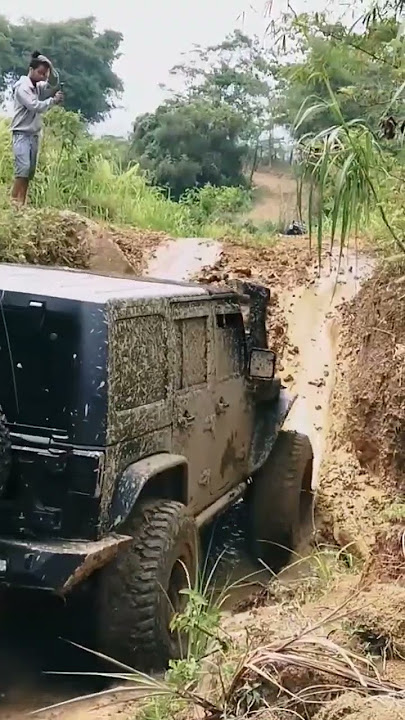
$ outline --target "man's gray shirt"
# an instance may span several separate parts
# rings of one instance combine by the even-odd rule
[[[15,84],[13,88],[14,112],[11,126],[12,132],[23,133],[34,135],[39,134],[42,126],[42,121],[41,114],[45,112],[54,105],[53,90],[51,86],[46,82],[39,82],[35,87],[28,76],[22,76]]]

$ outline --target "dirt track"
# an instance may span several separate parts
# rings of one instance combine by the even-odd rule
[[[293,220],[299,218],[299,213],[297,205],[297,187],[295,178],[292,172],[277,169],[271,172],[257,172],[254,177],[254,184],[256,188],[256,198],[255,205],[249,214],[249,218],[253,221],[258,223],[269,222],[281,227],[285,227]]]

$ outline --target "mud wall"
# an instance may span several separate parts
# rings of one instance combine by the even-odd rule
[[[350,340],[348,370],[349,405],[346,430],[360,463],[389,482],[391,488],[405,493],[405,262],[400,264],[389,263],[377,271],[371,279],[367,281],[355,300],[345,309],[346,338]]]

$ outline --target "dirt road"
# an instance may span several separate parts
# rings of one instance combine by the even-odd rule
[[[321,276],[308,285],[288,292],[279,298],[288,321],[290,343],[294,350],[285,357],[282,373],[285,384],[300,395],[289,420],[289,426],[309,434],[313,442],[315,451],[316,471],[321,461],[328,424],[328,408],[330,395],[333,387],[335,354],[335,311],[340,302],[352,298],[358,290],[360,279],[366,276],[370,269],[370,263],[360,257],[357,267],[355,258],[350,256],[343,260],[341,268],[333,260],[331,269],[324,268]],[[37,651],[25,648],[15,657],[11,658],[6,654],[2,661],[10,664],[12,680],[3,690],[3,698],[0,707],[0,720],[16,720],[41,707],[62,701],[83,691],[73,684],[62,686],[56,681],[40,683],[40,672],[43,660]],[[184,280],[200,271],[202,267],[216,263],[221,251],[221,244],[187,238],[176,241],[170,241],[160,246],[151,259],[147,271],[148,275],[167,279]],[[127,720],[131,713],[131,704],[116,705],[117,697],[113,697],[113,704],[106,698],[99,700],[94,708],[94,702],[83,701],[77,704],[62,707],[37,715],[42,720],[86,720],[93,717],[102,720]],[[238,557],[238,576],[257,570],[247,557]]]
[[[278,227],[283,228],[299,216],[297,197],[297,183],[292,171],[275,169],[269,172],[256,172],[253,179],[256,194],[255,197],[255,204],[248,217],[254,222],[261,223],[269,222]]]

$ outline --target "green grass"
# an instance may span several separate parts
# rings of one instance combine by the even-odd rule
[[[219,236],[226,228],[226,234],[240,234],[236,227],[238,215],[250,207],[251,200],[250,193],[243,188],[231,187],[192,189],[178,202],[171,200],[163,190],[152,185],[138,166],[122,166],[120,158],[88,134],[77,115],[58,108],[45,115],[45,126],[42,138],[39,163],[36,176],[30,187],[29,203],[35,208],[69,209],[94,219],[119,225],[162,231],[174,236]],[[0,117],[0,208],[7,205],[13,177],[13,165],[10,128],[8,119]]]

